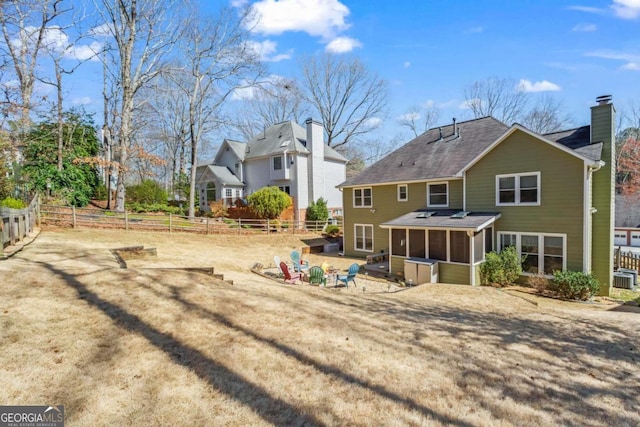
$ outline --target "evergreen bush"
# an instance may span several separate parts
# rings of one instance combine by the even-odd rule
[[[599,284],[596,278],[590,273],[586,273],[574,271],[558,271],[553,272],[554,277],[552,290],[558,293],[559,296],[569,299],[586,300],[597,294],[599,291]]]

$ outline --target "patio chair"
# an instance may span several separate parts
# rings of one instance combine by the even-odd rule
[[[321,284],[326,287],[326,280],[325,273],[321,267],[317,266],[312,266],[309,270],[308,277],[309,275],[309,284],[314,285],[316,284],[319,285]]]
[[[295,284],[295,281],[298,280],[302,281],[302,273],[290,273],[288,268],[286,264],[284,262],[280,262],[280,269],[282,272],[284,276],[284,280],[292,284]]]
[[[346,275],[342,275],[340,274],[336,275],[336,286],[338,286],[340,282],[344,283],[347,288],[348,284],[351,280],[357,288],[355,278],[359,270],[360,266],[356,263],[355,263],[350,266]]]
[[[302,273],[309,270],[309,265],[308,261],[301,260],[301,256],[299,252],[295,250],[291,253],[291,259],[293,263],[294,269],[294,271],[301,273]]]

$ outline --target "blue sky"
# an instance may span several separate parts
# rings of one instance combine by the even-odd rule
[[[464,108],[463,88],[470,83],[493,76],[513,78],[535,96],[547,94],[561,101],[576,126],[589,123],[589,109],[598,95],[612,94],[619,111],[640,98],[640,0],[567,1],[489,0],[458,1],[304,0],[263,0],[251,2],[236,0],[234,5],[249,4],[261,15],[253,39],[267,47],[264,56],[273,74],[290,76],[299,56],[325,51],[356,55],[375,72],[390,82],[390,109],[385,128],[388,133],[399,132],[395,119],[414,105],[438,108],[441,123],[448,123],[452,117],[462,120],[472,117],[470,111]]]
[[[406,0],[256,0],[201,1],[203,17],[224,5],[252,7],[260,17],[251,38],[260,49],[271,74],[289,77],[295,74],[300,57],[326,51],[358,56],[373,71],[389,82],[390,98],[388,114],[377,137],[405,141],[411,139],[408,131],[398,125],[397,119],[412,106],[426,106],[439,111],[439,124],[449,123],[452,117],[462,120],[472,118],[470,111],[464,107],[463,89],[467,84],[493,76],[513,79],[534,96],[550,95],[563,103],[575,127],[589,122],[589,110],[598,95],[611,94],[619,112],[626,113],[634,102],[640,107],[640,0],[603,0],[599,1],[525,0],[422,1]],[[96,119],[101,122],[102,67],[97,61],[84,65],[67,80],[68,99],[75,105],[85,105],[88,110],[98,112]]]

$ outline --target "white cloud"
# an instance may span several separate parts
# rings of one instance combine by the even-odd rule
[[[640,0],[613,0],[613,4],[611,6],[616,16],[623,19],[637,19],[640,15]]]
[[[418,112],[410,112],[401,115],[397,117],[397,120],[403,122],[417,121],[420,120],[421,116]]]
[[[290,59],[292,55],[292,50],[285,53],[276,54],[277,50],[277,43],[273,41],[269,40],[265,40],[261,42],[253,41],[247,41],[248,47],[254,51],[259,56],[262,61],[271,62],[278,62],[286,59]]]
[[[326,51],[332,53],[345,53],[349,52],[358,47],[362,47],[362,43],[355,39],[348,37],[337,37],[327,44],[325,48]]]
[[[421,105],[421,106],[426,109],[429,109],[434,107],[435,105],[435,101],[430,99],[426,101]]]
[[[597,30],[597,26],[594,24],[590,24],[582,23],[584,24],[579,24],[574,26],[571,31],[578,32],[593,32]]]
[[[406,60],[403,64],[404,69],[405,68],[409,68],[411,66],[411,62],[407,61]]]
[[[282,86],[282,84],[291,80],[281,75],[272,74],[258,82],[251,82],[246,80],[241,83],[241,87],[234,89],[231,95],[231,99],[238,101],[254,99],[262,88],[269,90],[269,87],[278,86]]]
[[[252,17],[246,25],[255,32],[270,35],[277,35],[289,31],[301,31],[313,36],[319,36],[325,39],[331,39],[350,26],[344,21],[350,12],[347,6],[337,0],[259,0],[251,6]]]
[[[597,14],[604,14],[606,13],[606,9],[588,6],[569,6],[568,9],[570,10],[574,10],[588,13]]]
[[[475,26],[477,27],[472,27],[467,29],[462,33],[466,34],[478,34],[484,32],[485,28],[481,26]]]
[[[94,41],[89,45],[81,45],[73,46],[69,47],[65,53],[65,57],[70,58],[76,59],[81,61],[89,59],[93,61],[98,61],[99,59],[98,55],[102,50],[102,44],[98,42]]]
[[[381,124],[382,126],[383,120],[377,117],[373,117],[368,119],[363,123],[366,128],[373,129],[378,128]]]
[[[464,110],[468,110],[469,108],[470,110],[473,105],[478,105],[482,103],[482,99],[476,98],[474,99],[466,100],[459,104],[458,103],[458,108]]]
[[[108,37],[112,35],[114,33],[113,28],[113,24],[106,23],[99,26],[92,28],[89,32],[90,35],[95,36]]]
[[[532,82],[525,79],[521,79],[517,87],[519,91],[526,92],[538,92],[557,91],[561,90],[560,86],[546,80],[541,81],[537,82]]]
[[[240,101],[245,100],[250,100],[254,98],[256,93],[256,88],[248,85],[246,86],[234,89],[231,95],[232,100]]]
[[[231,6],[237,8],[241,8],[245,7],[248,3],[248,0],[232,0],[231,2]]]
[[[639,71],[640,71],[640,63],[633,62],[629,62],[621,67],[622,70]]]
[[[626,52],[622,52],[606,50],[601,50],[599,51],[589,52],[585,54],[585,56],[594,57],[605,59],[615,60],[627,62],[619,69],[626,70],[636,70],[638,65],[640,62],[640,55]]]
[[[92,99],[90,97],[86,96],[85,97],[75,98],[72,100],[72,104],[77,105],[87,105],[92,103]]]

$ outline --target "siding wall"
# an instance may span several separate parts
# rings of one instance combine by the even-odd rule
[[[383,223],[406,213],[419,209],[426,208],[427,186],[425,182],[408,184],[408,201],[400,203],[397,199],[397,184],[372,186],[372,208],[357,208],[353,206],[353,188],[344,188],[342,193],[344,213],[344,251],[347,256],[366,256],[370,252],[354,251],[354,224],[372,224],[374,237],[374,252],[389,251],[389,235],[388,230],[380,228],[379,224]],[[450,208],[462,208],[462,180],[450,180],[449,185]]]
[[[470,269],[473,266],[466,265],[454,264],[450,264],[439,262],[439,277],[438,279],[439,283],[459,284],[463,284],[470,285]]]
[[[342,208],[343,204],[342,193],[336,186],[345,181],[346,177],[346,166],[344,162],[340,162],[328,160],[324,160],[325,183],[323,197],[327,202],[327,206],[330,208]]]
[[[477,163],[466,173],[466,209],[473,211],[499,211],[503,216],[495,223],[494,232],[505,231],[545,233],[561,233],[567,235],[567,269],[583,271],[583,242],[584,204],[583,200],[584,186],[584,162],[521,131],[516,131]],[[496,175],[527,172],[540,172],[541,202],[540,206],[496,206]]]
[[[592,268],[594,275],[600,283],[600,295],[609,295],[609,291],[613,277],[613,241],[615,213],[615,146],[613,145],[614,135],[615,111],[612,104],[593,106],[591,112],[591,120],[592,142],[604,142],[601,159],[606,163],[602,168],[593,174],[593,206],[598,210],[593,214],[592,223],[592,249],[593,263]]]

